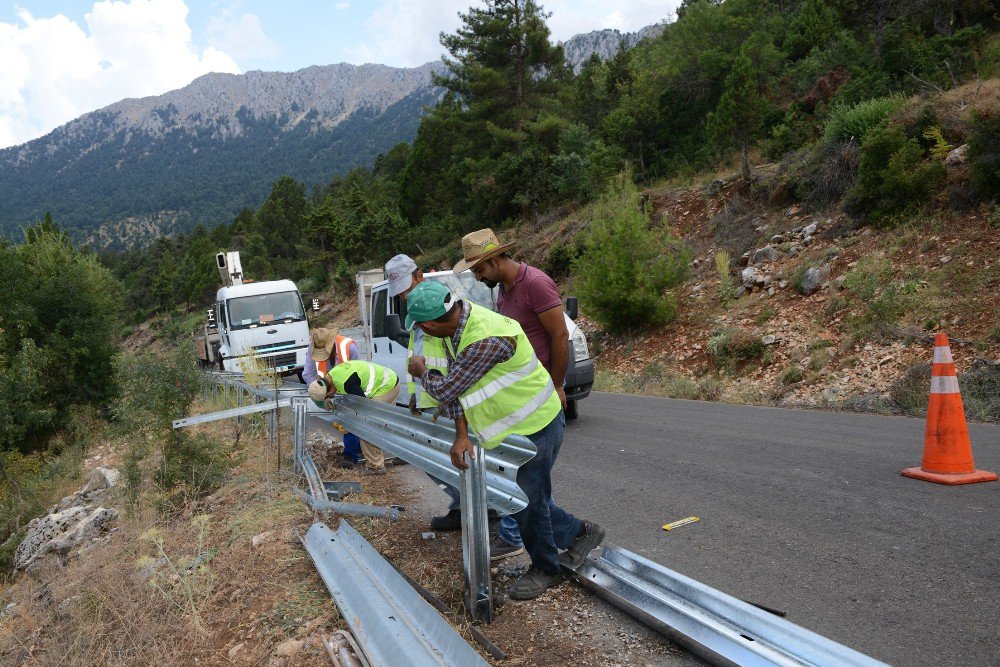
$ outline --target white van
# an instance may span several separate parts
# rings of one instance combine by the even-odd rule
[[[397,402],[404,406],[408,403],[409,395],[405,384],[409,376],[406,371],[408,354],[407,346],[390,338],[386,320],[388,315],[398,315],[400,324],[405,322],[406,302],[399,297],[388,298],[388,283],[381,269],[360,272],[356,277],[362,326],[350,329],[341,329],[341,334],[350,336],[357,342],[363,358],[393,369],[401,379],[401,389]],[[576,418],[578,409],[577,402],[589,395],[594,379],[594,366],[584,334],[567,314],[566,321],[569,334],[570,358],[564,387],[568,401],[567,418]],[[440,282],[448,287],[454,299],[468,300],[495,311],[498,288],[490,289],[476,279],[473,273],[468,271],[457,274],[450,271],[424,273],[424,278]],[[575,299],[571,299],[567,309],[575,317]]]

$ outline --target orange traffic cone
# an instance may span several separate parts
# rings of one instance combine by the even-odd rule
[[[947,335],[939,332],[935,339],[935,345],[923,459],[921,466],[903,470],[901,475],[942,484],[954,485],[997,480],[998,474],[975,469],[963,406],[956,373]]]

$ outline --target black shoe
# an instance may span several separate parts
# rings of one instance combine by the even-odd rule
[[[543,593],[549,588],[563,582],[565,577],[561,572],[554,574],[548,574],[531,567],[527,572],[516,580],[508,590],[508,596],[513,600],[529,600],[537,597]]]
[[[459,509],[452,509],[445,515],[431,518],[430,526],[433,530],[442,532],[457,531],[462,529],[461,512]]]
[[[357,465],[351,460],[347,458],[342,458],[339,463],[339,467],[343,468],[352,469]]]
[[[582,565],[591,551],[599,546],[605,537],[605,530],[597,524],[587,521],[583,521],[583,534],[577,537],[568,549],[559,556],[560,562],[566,567],[574,570]]]
[[[490,554],[490,562],[495,561],[520,554],[524,552],[524,546],[515,546],[511,545],[496,534],[491,539],[489,544]]]

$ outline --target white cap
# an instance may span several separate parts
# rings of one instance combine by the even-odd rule
[[[317,380],[309,384],[308,392],[311,399],[318,402],[322,402],[326,399],[327,387],[321,380]]]
[[[417,266],[413,260],[408,255],[400,254],[395,256],[386,263],[385,270],[389,281],[388,286],[388,297],[395,297],[411,287],[412,283],[412,273],[417,270]]]

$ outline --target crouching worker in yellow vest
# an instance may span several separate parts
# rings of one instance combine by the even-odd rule
[[[393,403],[399,392],[399,378],[391,369],[369,362],[357,360],[352,360],[335,365],[324,377],[310,384],[308,389],[310,398],[322,405],[336,393],[356,395],[385,403]],[[366,460],[366,467],[376,474],[385,474],[384,454],[381,450],[365,440],[361,438],[361,448]]]
[[[518,469],[517,482],[528,497],[528,507],[514,516],[533,566],[508,589],[512,600],[532,599],[563,580],[561,563],[574,568],[582,564],[588,553],[604,539],[604,530],[596,524],[580,520],[556,505],[552,498],[551,471],[561,446],[566,422],[559,399],[547,370],[541,365],[519,323],[475,304],[460,300],[452,303],[448,289],[440,283],[425,280],[408,294],[406,326],[418,326],[427,334],[444,339],[448,366],[447,374],[428,369],[422,356],[411,357],[408,370],[430,395],[445,406],[457,429],[450,453],[453,466],[467,470],[466,456],[475,457],[470,432],[486,450],[497,446],[507,435],[525,435],[538,448],[536,456]],[[571,545],[560,557],[556,543]]]

